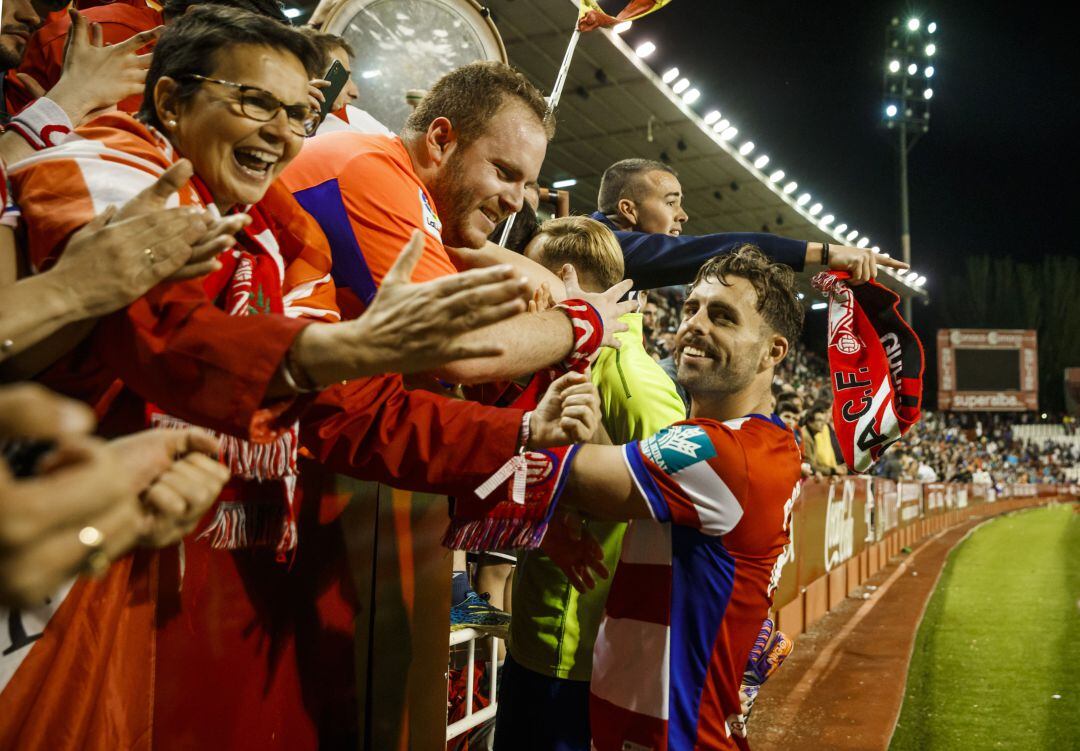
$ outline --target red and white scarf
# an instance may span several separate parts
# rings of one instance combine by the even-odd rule
[[[900,296],[873,280],[861,285],[848,285],[849,272],[828,271],[815,275],[812,284],[829,297],[828,351],[833,401],[834,426],[848,469],[865,473],[887,448],[901,438],[920,418],[924,358],[921,342],[897,311]]]
[[[260,442],[217,433],[222,445],[221,459],[229,468],[235,479],[261,482],[276,480],[281,482],[282,496],[273,493],[244,493],[238,483],[232,481],[223,491],[216,505],[213,521],[199,534],[199,539],[208,539],[213,548],[234,549],[275,545],[280,560],[297,546],[295,495],[299,441],[296,421]],[[237,235],[237,245],[219,258],[223,267],[202,279],[208,300],[222,300],[225,311],[234,316],[281,314],[286,312],[283,298],[284,264],[276,241],[259,206],[245,207],[252,222]],[[149,425],[155,427],[186,428],[189,424],[149,403],[145,407]],[[208,190],[196,176],[190,181],[202,204],[218,214]]]

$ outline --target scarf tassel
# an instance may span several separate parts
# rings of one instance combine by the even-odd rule
[[[297,530],[295,520],[291,518],[280,505],[256,504],[232,501],[218,503],[212,523],[199,535],[198,539],[208,538],[213,549],[234,550],[253,547],[277,546],[279,555],[295,548],[297,541]]]
[[[450,549],[475,552],[505,549],[533,549],[539,547],[548,526],[548,517],[542,519],[506,518],[494,518],[488,517],[468,521],[452,519],[441,544]]]

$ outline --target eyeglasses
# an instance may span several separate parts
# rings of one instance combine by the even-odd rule
[[[181,78],[215,83],[236,89],[239,93],[239,102],[241,113],[250,119],[261,122],[268,122],[274,119],[281,109],[285,111],[290,129],[294,134],[305,137],[313,135],[319,124],[319,114],[306,104],[285,104],[268,92],[260,88],[252,86],[204,76],[197,74],[187,74]]]

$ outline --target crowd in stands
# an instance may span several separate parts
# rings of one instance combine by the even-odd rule
[[[973,482],[998,486],[1015,483],[1064,483],[1073,479],[1066,472],[1080,466],[1080,443],[1014,436],[1014,425],[1047,424],[1047,418],[1034,413],[924,412],[922,419],[873,469],[874,475],[896,480],[927,482]],[[831,430],[832,394],[828,384],[828,365],[804,346],[798,346],[778,368],[774,385],[778,414],[785,415],[798,426],[804,445],[816,444],[816,437]],[[676,287],[652,291],[644,311],[646,348],[658,362],[671,357],[671,339],[678,324],[684,291]],[[820,458],[821,452],[809,451],[807,465],[816,478],[845,472],[837,444],[831,457]],[[1064,436],[1076,435],[1076,420],[1066,415],[1061,420]],[[828,436],[834,444],[835,431]]]
[[[789,540],[786,519],[800,479],[847,473],[830,416],[825,365],[797,347],[803,319],[793,272],[835,268],[865,282],[896,261],[859,248],[759,234],[688,235],[677,173],[661,163],[629,157],[604,172],[595,214],[521,225],[507,248],[494,243],[500,221],[536,210],[538,177],[556,122],[539,89],[508,65],[480,61],[434,80],[404,123],[373,123],[354,81],[333,92],[323,75],[353,52],[344,40],[316,29],[293,27],[273,0],[171,0],[157,4],[5,0],[0,45],[4,84],[0,162],[6,173],[0,243],[0,596],[10,640],[0,652],[0,748],[344,748],[358,745],[354,624],[364,609],[351,583],[335,474],[453,498],[445,544],[489,553],[525,547],[509,588],[507,557],[481,587],[514,613],[495,747],[635,748],[656,746],[669,728],[657,719],[674,702],[672,731],[727,749],[741,745],[756,689],[791,648],[767,619],[772,570]],[[1035,461],[1030,450],[986,436],[990,473]],[[472,626],[490,625],[493,609],[464,582],[454,601]],[[956,436],[940,474],[958,473],[974,453]],[[719,591],[697,619],[699,589],[732,579],[742,595]],[[698,703],[673,692],[688,680],[713,700]],[[921,437],[905,450],[938,462]],[[652,645],[689,650],[677,665]],[[557,718],[537,739],[536,716]],[[643,307],[630,288],[655,291]]]

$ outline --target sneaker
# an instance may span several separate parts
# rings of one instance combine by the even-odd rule
[[[746,726],[761,686],[780,666],[789,654],[793,651],[794,645],[793,641],[780,631],[776,630],[771,619],[766,619],[752,648],[744,674],[740,691],[740,699],[742,703],[741,714],[729,720],[732,732],[741,737],[746,737]]]
[[[451,630],[454,631],[471,628],[485,634],[492,635],[505,639],[507,637],[510,620],[510,614],[496,608],[489,603],[487,594],[481,595],[471,589],[464,600],[451,608]]]

